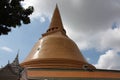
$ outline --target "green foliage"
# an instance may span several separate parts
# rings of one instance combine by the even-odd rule
[[[30,22],[29,14],[30,16],[32,14],[34,9],[33,8],[32,6],[29,6],[27,9],[23,8],[20,2],[25,0],[0,0],[0,35],[4,35],[9,33],[7,32],[10,32],[12,27],[15,28],[18,26],[21,26],[22,23],[25,24],[31,23]]]

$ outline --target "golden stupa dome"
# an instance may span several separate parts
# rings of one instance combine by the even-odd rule
[[[49,27],[49,28],[46,33],[43,34],[41,39],[39,39],[37,43],[34,46],[30,53],[27,57],[23,62],[21,65],[24,67],[30,67],[47,68],[67,68],[82,69],[87,67],[88,68],[95,69],[95,67],[88,63],[83,56],[80,51],[76,44],[66,35],[66,31],[64,30],[60,15],[59,11],[57,5],[53,15],[50,26]]]

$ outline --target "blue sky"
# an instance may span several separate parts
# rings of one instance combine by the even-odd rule
[[[25,0],[24,4],[23,2],[24,7],[31,5],[34,6],[35,10],[33,14],[31,16],[31,23],[27,25],[23,25],[20,27],[11,30],[13,31],[8,34],[9,35],[4,35],[0,36],[0,65],[6,65],[9,59],[11,63],[12,62],[16,55],[18,51],[19,50],[20,50],[19,54],[20,62],[22,62],[29,53],[34,44],[36,43],[41,36],[41,34],[45,32],[47,29],[49,25],[52,14],[56,4],[57,3],[59,7],[64,27],[67,31],[67,35],[77,44],[85,58],[89,61],[88,62],[101,69],[119,69],[120,71],[120,63],[118,62],[120,59],[120,31],[119,27],[120,21],[120,0],[68,0],[70,1],[64,0]]]
[[[20,61],[23,61],[27,55],[30,51],[32,47],[35,43],[41,36],[42,33],[44,33],[48,26],[49,22],[49,20],[45,20],[47,21],[44,23],[40,23],[40,21],[36,19],[36,20],[31,21],[31,24],[25,25],[23,25],[20,27],[13,29],[12,30],[9,34],[10,35],[4,35],[0,36],[0,56],[1,54],[0,59],[1,59],[0,62],[1,65],[5,65],[8,61],[9,59],[11,63],[12,61],[15,57],[18,52],[19,49],[19,55]]]

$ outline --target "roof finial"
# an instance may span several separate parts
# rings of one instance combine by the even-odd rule
[[[19,56],[19,50],[20,52],[19,48],[16,56],[17,59]]]
[[[8,59],[8,64],[10,64],[10,61]]]
[[[19,54],[19,49],[15,58],[11,64],[14,65],[19,65],[19,58],[18,60]]]

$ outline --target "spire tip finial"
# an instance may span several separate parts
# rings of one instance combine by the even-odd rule
[[[58,8],[58,4],[56,2],[56,8]]]
[[[43,36],[48,35],[50,32],[50,34],[54,32],[58,32],[59,31],[66,35],[65,29],[64,29],[61,18],[58,6],[58,4],[56,4],[56,6],[54,10],[53,14],[50,25],[49,24],[49,29],[47,30],[45,34],[41,35]]]

